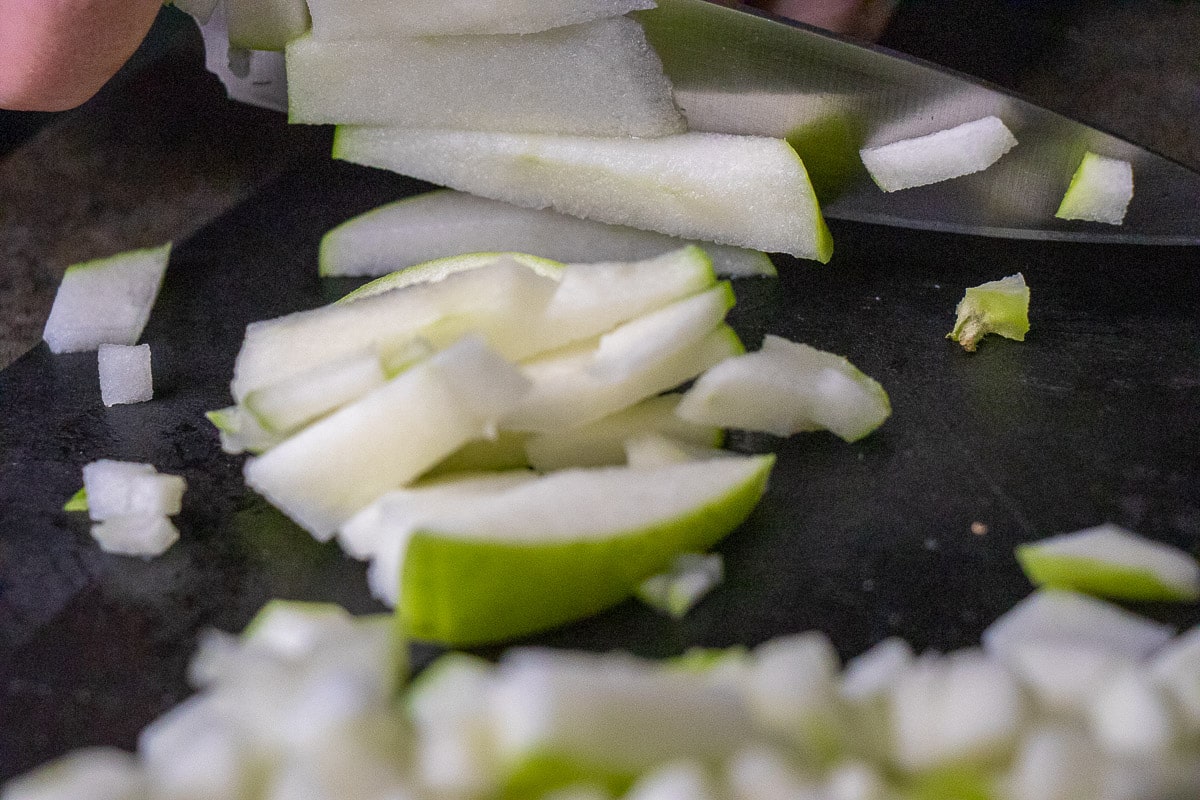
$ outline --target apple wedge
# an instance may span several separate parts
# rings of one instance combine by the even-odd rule
[[[860,154],[864,165],[877,185],[886,193],[934,183],[981,171],[992,165],[1018,143],[999,117],[990,116],[934,133],[861,150]]]
[[[1019,546],[1015,554],[1025,573],[1035,585],[1051,588],[1073,590],[1104,597],[1133,600],[1192,601],[1200,598],[1200,564],[1190,555],[1173,547],[1144,538],[1114,524],[1106,524]]]
[[[676,393],[649,398],[618,412],[586,424],[558,430],[549,430],[529,437],[524,446],[531,466],[542,471],[572,467],[618,465],[626,461],[625,441],[629,439],[650,434],[661,434],[686,443],[709,448],[719,447],[724,436],[718,427],[693,423],[680,418],[675,412],[682,396]]]
[[[686,246],[688,241],[650,231],[582,219],[546,209],[533,209],[450,190],[439,190],[387,204],[347,221],[329,231],[320,242],[319,273],[324,276],[347,275],[353,276],[404,275],[414,265],[437,259],[434,263],[452,262],[459,253],[519,251],[559,262],[632,261],[650,258]],[[766,253],[707,242],[701,245],[713,262],[714,271],[721,276],[775,275],[775,269]]]
[[[344,536],[400,544],[397,614],[405,630],[416,638],[456,645],[501,641],[587,616],[631,596],[645,578],[663,571],[679,553],[706,550],[743,522],[761,496],[774,458],[770,456],[721,458],[640,470],[617,467],[560,471],[498,491],[463,491],[454,500],[440,499],[433,509],[412,510],[404,494],[383,496],[376,507],[362,512]]]
[[[163,279],[171,248],[170,242],[160,247],[119,253],[115,255],[70,266],[64,273],[42,335],[53,354],[96,350],[101,343],[135,345],[146,324]]]
[[[285,436],[321,417],[383,385],[389,379],[376,348],[367,348],[359,353],[319,365],[314,368],[248,393],[244,400],[244,407],[268,433]]]
[[[410,130],[341,126],[335,137],[334,158],[387,169],[479,195],[533,208],[552,207],[559,212],[609,223],[648,229],[679,237],[709,241],[828,262],[833,244],[803,163],[784,140],[759,137],[693,133],[657,138],[612,138],[440,130]]]
[[[845,358],[768,334],[760,350],[718,364],[702,375],[685,395],[677,410],[680,417],[695,423],[771,433],[784,437],[798,432],[828,429],[846,441],[857,441],[884,423],[891,411],[888,395],[881,385],[856,368]]]
[[[321,39],[345,39],[418,37],[469,34],[525,34],[622,15],[632,11],[655,7],[653,0],[521,0],[517,2],[484,2],[476,0],[406,0],[403,4],[388,0],[307,0],[312,15],[313,37]]]
[[[564,263],[519,252],[473,251],[439,257],[386,272],[376,279],[361,286],[340,298],[337,303],[352,302],[389,291],[424,283],[435,283],[457,273],[489,266],[500,260],[508,260],[529,268],[538,275],[556,281],[561,280]],[[357,248],[357,243],[350,243],[349,248]]]
[[[641,362],[641,366],[625,373],[597,374],[593,369],[598,351],[597,346],[579,345],[523,363],[521,372],[532,381],[532,389],[501,422],[505,428],[536,433],[568,429],[598,420],[688,381],[721,361],[741,353],[742,346],[734,331],[726,325],[719,325],[693,344],[680,348],[672,348],[670,343],[662,343],[663,350],[656,354],[640,346],[630,356]]]
[[[1116,225],[1122,224],[1134,191],[1134,182],[1131,162],[1107,157],[1088,152],[1084,156],[1071,181],[1055,216],[1063,219],[1093,221]]]
[[[292,123],[390,125],[406,128],[435,128],[608,136],[662,136],[686,131],[686,124],[673,102],[670,85],[640,26],[630,18],[616,17],[525,35],[486,35],[413,38],[366,38],[344,41],[327,41],[308,36],[290,42],[286,50],[289,116]]]
[[[326,540],[353,515],[387,491],[411,481],[469,440],[486,437],[495,430],[495,420],[515,406],[530,384],[527,379],[475,337],[470,337],[408,370],[381,387],[315,423],[245,465],[245,482],[320,540]]]

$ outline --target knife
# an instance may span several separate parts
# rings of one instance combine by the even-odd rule
[[[673,83],[676,100],[693,130],[786,137],[805,162],[827,217],[922,229],[1024,239],[1183,245],[1200,244],[1200,174],[1141,147],[1032,104],[1011,93],[941,67],[878,46],[856,43],[831,33],[739,5],[731,7],[700,0],[658,0],[658,8],[636,13]],[[1018,139],[1018,145],[985,172],[889,194],[877,188],[861,164],[857,150],[934,132],[990,115],[999,116]],[[1058,220],[1054,214],[1085,151],[1131,161],[1136,188],[1123,225]]]

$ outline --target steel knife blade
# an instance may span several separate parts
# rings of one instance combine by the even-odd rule
[[[658,8],[636,13],[673,83],[677,102],[693,130],[786,137],[805,162],[827,217],[924,229],[1026,239],[1187,245],[1200,244],[1200,174],[1132,143],[1023,100],[1017,95],[936,65],[877,46],[863,44],[743,6],[717,4],[703,0],[658,0]],[[987,170],[948,181],[890,193],[879,190],[862,166],[858,150],[934,132],[989,115],[999,116],[1016,136],[1018,145]],[[1061,220],[1053,216],[1085,152],[1129,160],[1133,165],[1135,192],[1122,226]]]

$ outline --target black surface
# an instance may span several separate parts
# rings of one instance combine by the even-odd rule
[[[768,494],[749,522],[724,543],[729,579],[682,621],[672,622],[632,602],[537,639],[542,643],[665,655],[693,645],[752,644],[782,632],[819,628],[849,657],[888,635],[902,635],[922,649],[973,645],[983,627],[1030,590],[1013,560],[1012,547],[1021,541],[1111,520],[1194,551],[1200,546],[1200,314],[1200,250],[1005,241],[835,223],[836,255],[828,267],[780,259],[780,280],[740,280],[733,322],[752,348],[767,331],[845,354],[890,391],[895,415],[879,432],[853,446],[821,433],[780,440],[743,436],[735,442],[744,449],[775,449],[780,457]],[[398,176],[314,158],[176,248],[145,337],[154,354],[156,399],[149,403],[105,409],[99,399],[95,354],[53,356],[39,346],[0,376],[0,779],[80,744],[105,743],[131,747],[140,727],[186,695],[185,667],[198,632],[209,625],[236,631],[272,596],[336,600],[357,613],[378,608],[366,592],[361,565],[310,539],[241,485],[240,458],[224,456],[202,412],[227,404],[232,363],[246,322],[324,303],[350,286],[316,278],[316,248],[322,232],[351,215],[424,187]],[[81,466],[99,457],[143,460],[188,479],[179,544],[150,562],[102,554],[89,537],[87,516],[58,510],[81,483]],[[1032,287],[1032,331],[1024,344],[989,338],[973,356],[944,338],[963,288],[1021,270]],[[1181,626],[1200,622],[1197,605],[1140,609]],[[970,533],[975,521],[988,525],[986,536]],[[435,651],[427,646],[415,652],[420,664]]]

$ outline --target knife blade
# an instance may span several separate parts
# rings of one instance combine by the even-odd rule
[[[812,27],[740,5],[725,6],[702,0],[658,0],[658,8],[636,13],[674,85],[676,100],[693,130],[786,137],[806,163],[827,217],[922,229],[1025,239],[1181,245],[1200,245],[1200,174],[1142,147],[1033,104],[1008,91],[924,61],[877,46],[858,43]],[[861,165],[858,150],[933,132],[990,115],[1000,116],[1016,137],[1019,145],[986,171],[939,183],[890,193],[878,189]],[[1054,213],[1085,151],[1131,161],[1136,188],[1123,225],[1057,220]]]

